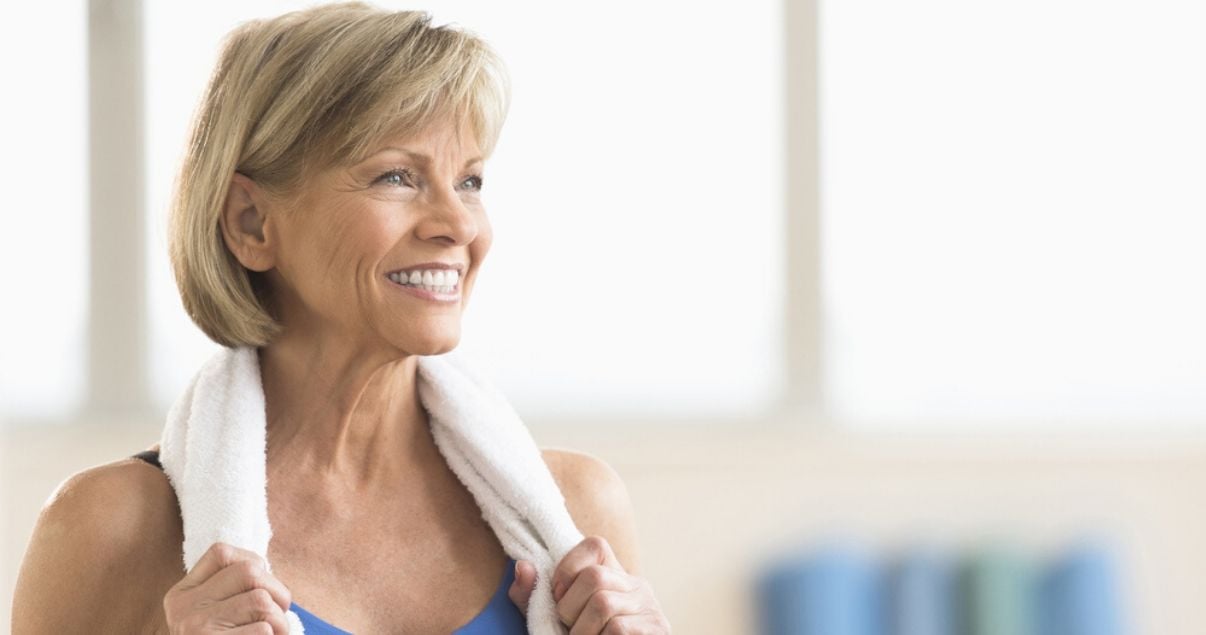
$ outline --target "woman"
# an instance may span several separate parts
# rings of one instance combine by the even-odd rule
[[[268,511],[274,531],[269,549],[270,574],[259,555],[218,542],[183,576],[180,565],[181,517],[174,491],[157,467],[156,449],[74,475],[59,488],[40,516],[19,576],[14,604],[14,633],[287,632],[286,611],[296,610],[309,632],[414,633],[524,632],[524,613],[535,583],[536,567],[509,559],[475,502],[437,450],[415,389],[417,357],[450,352],[459,342],[461,315],[493,238],[481,197],[483,164],[493,151],[510,96],[502,64],[483,41],[463,31],[431,26],[425,12],[385,12],[361,3],[322,6],[242,25],[229,35],[200,109],[176,189],[172,213],[172,261],[185,308],[205,334],[226,347],[257,346],[266,408]],[[583,453],[543,449],[542,454],[584,539],[559,562],[552,580],[558,616],[571,633],[669,633],[669,625],[638,568],[633,515],[623,484],[608,465]]]

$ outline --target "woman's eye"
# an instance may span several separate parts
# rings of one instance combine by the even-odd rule
[[[475,190],[480,191],[483,185],[483,181],[482,176],[474,175],[462,182],[465,183],[474,183],[470,187]]]
[[[383,182],[390,185],[399,186],[409,185],[409,183],[412,179],[412,176],[408,170],[402,169],[392,169],[380,175],[376,180],[378,182]]]
[[[411,186],[414,181],[414,176],[409,169],[401,168],[394,168],[382,174],[374,181],[397,187],[404,186]],[[466,184],[469,189],[477,191],[481,190],[483,183],[482,177],[478,175],[474,175],[462,181],[462,184]]]

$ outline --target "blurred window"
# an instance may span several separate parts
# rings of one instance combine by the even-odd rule
[[[1188,424],[1206,415],[1206,187],[1206,83],[1201,81],[1206,53],[1206,7],[1199,3],[1165,1],[1106,3],[1064,0],[981,3],[929,0],[908,3],[844,0],[819,7],[820,146],[826,396],[834,416],[857,425],[896,426],[958,421],[1045,425],[1053,423]]]
[[[3,197],[3,228],[0,232],[0,260],[4,298],[0,306],[0,418],[59,418],[79,408],[84,396],[88,286],[88,236],[87,205],[88,179],[86,18],[84,2],[45,3],[27,2],[8,4],[0,24],[0,77],[4,80],[3,102],[0,106],[0,191]]]

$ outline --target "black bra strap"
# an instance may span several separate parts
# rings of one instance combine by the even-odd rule
[[[138,458],[162,470],[163,468],[159,460],[159,454],[157,450],[145,450],[132,455],[132,458]]]

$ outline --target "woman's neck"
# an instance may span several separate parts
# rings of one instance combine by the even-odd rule
[[[427,414],[417,397],[417,356],[389,357],[356,347],[315,344],[315,339],[281,337],[258,350],[267,414],[267,446],[269,473],[282,468],[297,476],[310,476],[358,491],[380,484],[398,484],[440,457],[431,436]]]

